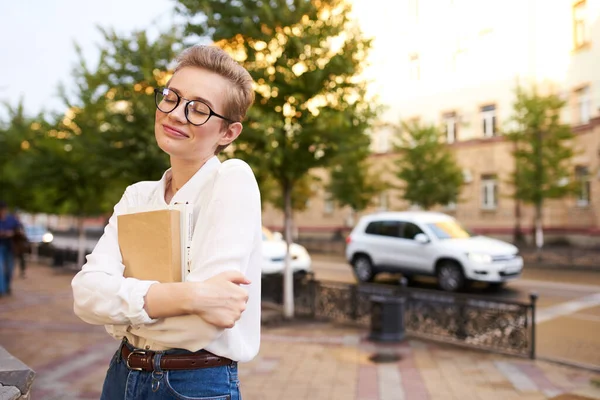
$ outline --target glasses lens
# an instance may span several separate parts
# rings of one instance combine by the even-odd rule
[[[155,99],[156,105],[159,110],[163,112],[168,113],[174,110],[178,103],[178,97],[176,93],[166,88],[160,89],[155,92]]]
[[[188,118],[191,123],[197,125],[204,124],[209,118],[211,113],[209,106],[201,102],[197,101],[193,101],[188,104]]]

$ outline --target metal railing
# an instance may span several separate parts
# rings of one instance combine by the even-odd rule
[[[300,317],[305,317],[342,323],[350,323],[366,328],[371,327],[374,296],[391,299],[403,298],[403,308],[397,318],[404,318],[406,333],[411,336],[502,353],[535,358],[535,312],[537,295],[531,294],[528,302],[514,301],[467,294],[460,294],[380,284],[348,284],[315,280],[310,275],[304,278],[294,280],[295,314]],[[282,275],[263,276],[263,299],[282,304]]]

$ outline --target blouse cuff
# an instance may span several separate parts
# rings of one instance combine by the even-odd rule
[[[149,316],[144,307],[145,303],[145,297],[151,285],[160,282],[156,281],[138,281],[131,294],[130,301],[129,318],[133,326],[145,324],[151,324],[157,322],[159,319],[153,319]]]

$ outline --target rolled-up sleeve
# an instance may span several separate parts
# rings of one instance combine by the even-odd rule
[[[118,242],[117,216],[125,213],[129,206],[133,205],[133,187],[128,187],[118,204],[114,207],[114,211],[102,236],[91,254],[87,256],[86,263],[72,280],[72,287],[74,299],[74,313],[87,323],[101,325],[136,325],[152,323],[156,321],[148,316],[144,308],[144,298],[152,284],[157,283],[156,281],[144,281],[123,276],[124,267]]]

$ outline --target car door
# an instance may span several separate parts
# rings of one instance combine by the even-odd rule
[[[400,224],[398,221],[388,220],[379,220],[370,222],[365,231],[365,246],[374,263],[379,266],[390,266],[394,259],[396,245],[400,235]]]
[[[394,260],[393,265],[420,272],[431,272],[432,266],[433,255],[430,250],[430,244],[424,244],[420,243],[415,240],[416,235],[421,234],[426,234],[417,224],[407,221],[402,221],[400,228],[400,238],[397,240],[394,253]]]

